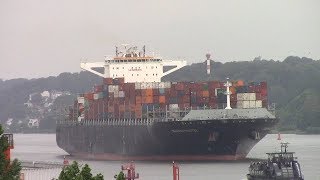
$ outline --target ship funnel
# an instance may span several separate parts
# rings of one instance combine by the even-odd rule
[[[225,109],[232,109],[230,105],[230,94],[231,96],[230,87],[233,85],[231,84],[233,83],[229,82],[229,78],[227,78],[227,82],[223,85],[225,85],[227,89],[226,91],[227,99],[227,105]]]

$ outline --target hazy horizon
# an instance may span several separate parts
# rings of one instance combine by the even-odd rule
[[[245,0],[220,1],[208,0],[199,1],[165,0],[160,1],[148,0],[126,1],[122,0],[114,1],[77,1],[73,0],[67,1],[13,0],[1,0],[0,5],[0,60],[2,65],[0,69],[0,79],[25,78],[34,78],[55,76],[63,72],[80,72],[79,62],[83,58],[92,61],[101,61],[105,55],[114,55],[114,46],[124,43],[135,44],[139,46],[146,44],[149,53],[154,52],[165,58],[182,58],[187,60],[189,64],[203,61],[207,52],[211,53],[214,60],[222,62],[251,60],[260,55],[264,59],[282,60],[288,56],[308,57],[316,60],[320,60],[320,10],[320,1],[314,0],[284,0],[280,1],[274,0],[263,1]]]

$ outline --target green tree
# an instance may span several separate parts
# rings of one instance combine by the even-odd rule
[[[115,176],[116,180],[125,180],[125,176],[123,172],[121,170],[119,174]]]
[[[58,180],[104,180],[104,178],[102,174],[100,174],[100,173],[95,176],[93,176],[91,172],[91,168],[86,163],[82,168],[82,166],[77,163],[79,162],[74,161],[73,162],[71,165],[64,167],[59,176]]]
[[[5,155],[4,151],[5,152],[8,147],[8,143],[6,138],[3,135],[3,130],[1,124],[0,126],[0,137],[1,135],[0,142],[0,180],[19,180],[20,173],[21,169],[21,166],[20,161],[19,163],[17,159],[14,159],[10,164],[10,161],[6,159]]]

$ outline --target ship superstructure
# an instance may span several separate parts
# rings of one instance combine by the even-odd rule
[[[82,62],[80,66],[84,70],[91,72],[104,78],[124,78],[126,83],[133,82],[161,82],[161,78],[187,65],[186,61],[170,60],[164,60],[160,57],[146,56],[145,51],[145,45],[142,51],[138,51],[137,46],[131,47],[127,47],[126,45],[122,47],[116,47],[116,56],[113,58],[107,58],[102,62]],[[168,66],[173,68],[163,73],[163,68]],[[99,72],[94,68],[104,68],[104,73]]]
[[[217,81],[195,82],[161,82],[161,77],[184,66],[185,62],[168,61],[177,67],[163,74],[163,66],[170,64],[158,58],[145,56],[145,51],[137,52],[135,48],[129,48],[123,53],[117,48],[115,58],[102,62],[101,66],[105,68],[104,75],[91,69],[98,64],[81,64],[81,67],[103,77],[103,84],[94,86],[94,91],[79,95],[67,118],[58,122],[56,135],[58,146],[70,154],[85,158],[115,160],[233,160],[245,158],[253,146],[264,137],[278,120],[274,115],[267,110],[268,105],[267,98],[267,83],[263,82],[246,84],[242,81],[229,81],[223,82]]]

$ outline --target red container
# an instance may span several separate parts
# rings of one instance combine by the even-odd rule
[[[260,82],[260,85],[262,89],[267,89],[267,82]]]
[[[135,92],[135,96],[141,96],[142,94],[140,89],[136,89]]]
[[[231,94],[230,97],[230,101],[235,101],[236,103],[237,99],[237,94]]]
[[[159,96],[160,95],[159,90],[160,89],[153,89],[153,96]]]
[[[104,86],[102,85],[94,85],[94,92],[97,93],[98,92],[102,92],[104,88]]]
[[[142,97],[140,96],[136,96],[135,99],[136,104],[139,105],[140,104],[141,106],[142,101]]]
[[[180,82],[176,84],[175,87],[176,90],[184,90],[184,83],[182,82]]]
[[[159,104],[159,96],[153,96],[153,103],[158,104]]]
[[[111,78],[103,78],[103,84],[108,85],[112,85],[113,83],[113,79]]]
[[[217,106],[216,102],[209,102],[208,104],[211,109],[216,109],[217,107]]]
[[[220,88],[220,82],[216,81],[211,81],[207,84],[209,85],[209,89],[213,89]]]
[[[259,85],[257,85],[253,88],[255,88],[255,92],[258,93],[262,92],[261,91],[261,86]]]
[[[265,97],[267,96],[267,89],[261,89],[261,95]]]
[[[190,104],[188,103],[181,103],[180,105],[179,103],[179,107],[181,110],[185,109],[189,109],[190,108]]]
[[[90,100],[94,100],[94,93],[88,93],[84,94],[85,99]]]
[[[170,97],[176,97],[177,95],[177,91],[175,89],[171,88],[169,93]]]
[[[220,88],[224,88],[225,86],[225,84],[224,86],[225,82],[219,82],[220,86]]]
[[[186,96],[182,96],[178,98],[179,105],[180,104],[187,103],[190,103],[190,96],[188,95],[184,95]]]
[[[237,108],[237,102],[235,101],[234,101],[230,102],[231,109],[232,108]]]

